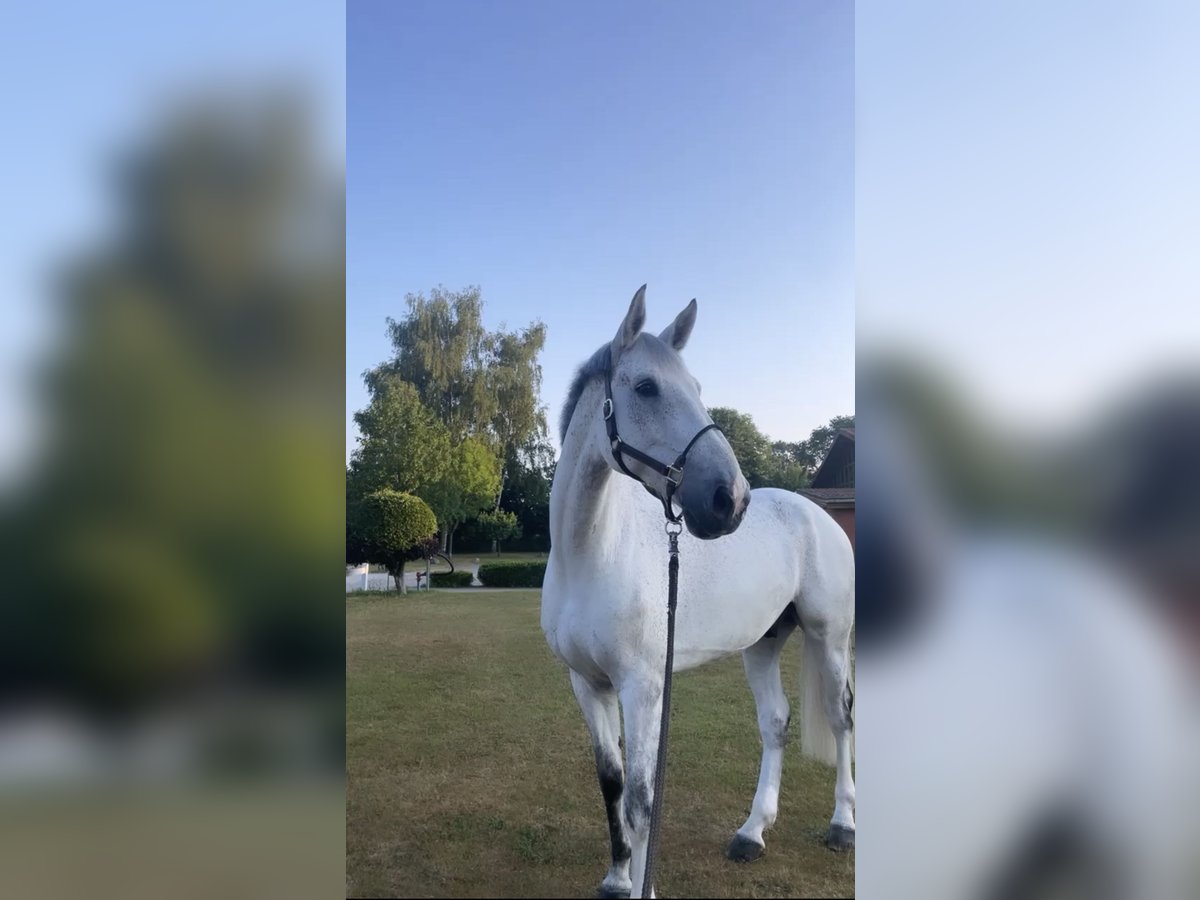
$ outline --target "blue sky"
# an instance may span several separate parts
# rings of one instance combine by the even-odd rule
[[[406,292],[480,285],[489,327],[547,323],[543,392],[552,433],[573,369],[615,331],[636,288],[647,282],[648,326],[659,331],[693,296],[699,300],[699,320],[684,358],[703,384],[706,403],[747,411],[771,438],[795,440],[854,405],[853,156],[853,12],[846,2],[666,3],[398,3],[351,0],[348,18],[348,147],[347,440],[353,446],[352,413],[368,401],[360,373],[390,355],[383,319],[403,315]]]
[[[20,374],[55,338],[45,279],[68,249],[104,236],[113,211],[104,167],[170,99],[189,86],[289,77],[313,86],[333,159],[344,154],[343,118],[350,109],[347,416],[366,401],[358,375],[388,354],[382,319],[401,313],[407,291],[480,284],[491,325],[541,318],[549,325],[544,396],[554,419],[573,366],[612,333],[635,287],[647,281],[651,327],[660,328],[694,295],[701,314],[687,357],[709,400],[746,410],[772,437],[799,438],[831,415],[852,410],[855,301],[860,339],[904,339],[942,363],[985,405],[1050,422],[1085,409],[1158,364],[1195,360],[1199,339],[1200,124],[1193,95],[1200,78],[1200,5],[1180,3],[1015,2],[985,9],[941,0],[856,3],[799,2],[729,4],[382,4],[351,0],[348,24],[341,3],[274,0],[172,4],[124,0],[111,4],[17,4],[7,11],[3,74],[8,141],[0,177],[10,215],[0,218],[0,470],[28,451],[36,417]]]
[[[902,344],[943,369],[971,403],[1012,424],[1040,430],[1081,423],[1157,372],[1195,366],[1200,357],[1200,115],[1196,92],[1200,81],[1200,5],[1172,0],[1133,4],[1088,0],[980,4],[927,0],[903,4],[866,0],[856,8],[856,265],[858,348],[883,342]]]

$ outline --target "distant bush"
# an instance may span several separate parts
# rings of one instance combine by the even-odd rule
[[[542,587],[547,563],[543,561],[485,563],[479,567],[478,578],[486,587]]]
[[[436,572],[431,574],[431,587],[467,587],[471,586],[473,579],[472,573],[468,570],[457,570],[453,572]]]

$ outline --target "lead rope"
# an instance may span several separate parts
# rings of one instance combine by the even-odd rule
[[[659,738],[656,761],[650,822],[642,892],[642,898],[651,897],[658,845],[664,792],[673,664],[673,652],[677,598],[679,560],[678,537],[682,530],[681,523],[668,520],[665,527],[669,542],[667,644]]]

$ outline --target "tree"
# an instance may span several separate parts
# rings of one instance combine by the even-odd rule
[[[498,459],[482,441],[474,438],[466,438],[449,455],[447,468],[441,478],[421,487],[417,492],[433,509],[440,529],[443,552],[452,553],[452,535],[456,527],[492,505],[500,484],[500,468]]]
[[[501,485],[496,498],[496,508],[499,509],[504,487],[521,465],[521,457],[529,446],[544,442],[547,430],[545,410],[539,403],[542,374],[537,358],[544,345],[546,329],[539,321],[519,333],[498,332],[493,336],[494,360],[488,374],[488,383],[498,402],[491,424],[502,462]]]
[[[387,318],[387,332],[393,348],[393,357],[363,375],[368,388],[374,394],[380,382],[390,376],[398,377],[415,388],[422,402],[447,429],[454,441],[480,432],[496,412],[497,400],[488,390],[486,374],[490,353],[489,336],[482,323],[482,302],[479,288],[472,286],[456,293],[437,286],[427,299],[423,293],[405,295],[409,314],[399,320]]]
[[[709,412],[715,422],[720,425],[736,455],[743,472],[752,488],[768,486],[778,487],[794,491],[809,485],[813,475],[828,452],[839,429],[854,427],[854,416],[836,416],[827,424],[814,429],[807,440],[798,442],[772,441],[760,432],[750,416],[730,408],[712,408]]]
[[[776,441],[771,444],[770,469],[770,481],[773,486],[795,491],[808,486],[811,480],[811,471],[804,461],[803,442],[792,442]]]
[[[360,433],[347,476],[347,496],[351,501],[368,493],[384,488],[405,492],[414,492],[445,477],[452,456],[449,432],[423,404],[416,389],[395,375],[387,374],[378,379],[369,405],[353,415]]]
[[[519,537],[522,529],[518,523],[516,515],[506,510],[492,510],[480,513],[477,520],[480,532],[486,539],[492,541],[494,552],[499,556],[500,549],[499,545],[501,541]]]
[[[525,538],[549,542],[549,499],[555,468],[555,456],[553,448],[543,439],[531,443],[518,454],[511,454],[505,469],[510,475],[504,491],[500,508],[514,514]]]
[[[717,407],[708,410],[714,422],[719,425],[735,454],[744,475],[752,488],[768,486],[771,480],[772,459],[770,441],[758,429],[750,415],[729,408]]]
[[[539,402],[541,371],[537,358],[545,343],[545,325],[536,321],[523,330],[490,332],[483,327],[483,304],[478,286],[455,292],[435,287],[427,297],[422,293],[406,295],[408,314],[400,320],[387,319],[388,334],[393,348],[393,357],[363,375],[373,396],[391,376],[413,385],[423,403],[446,428],[453,443],[472,437],[481,440],[504,462],[531,440],[546,435],[545,411]],[[491,499],[497,504],[502,481]]]
[[[46,436],[30,471],[3,511],[6,616],[0,630],[0,683],[105,707],[146,703],[163,710],[162,696],[206,672],[203,684],[239,687],[217,671],[301,686],[344,671],[344,643],[337,638],[339,613],[317,587],[336,564],[341,517],[316,514],[341,500],[339,418],[345,415],[338,373],[344,370],[344,193],[341,175],[325,169],[302,106],[249,94],[231,107],[227,96],[183,98],[174,112],[125,148],[102,182],[114,189],[111,230],[83,242],[93,249],[53,261],[57,339],[36,380]]]
[[[397,582],[402,593],[406,593],[403,575],[406,560],[422,558],[427,551],[428,539],[437,532],[437,521],[431,508],[417,496],[388,489],[383,489],[365,495],[351,505],[348,510],[347,561],[352,563],[377,562],[384,564]]]
[[[802,444],[805,464],[809,466],[813,472],[818,468],[831,448],[838,431],[842,429],[854,429],[855,415],[840,415],[832,418],[826,425],[820,426],[812,431],[808,439]]]

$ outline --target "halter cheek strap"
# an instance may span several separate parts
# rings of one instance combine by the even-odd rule
[[[619,435],[615,418],[615,410],[612,392],[612,359],[610,346],[608,360],[605,370],[605,399],[602,410],[610,445],[614,458],[622,472],[645,486],[657,495],[653,488],[628,468],[623,457],[629,455],[666,479],[666,489],[661,497],[666,517],[670,522],[679,523],[683,517],[675,515],[672,506],[673,495],[682,481],[687,455],[699,439],[710,430],[722,431],[716,423],[711,423],[698,431],[672,463],[668,464],[624,442]]]

